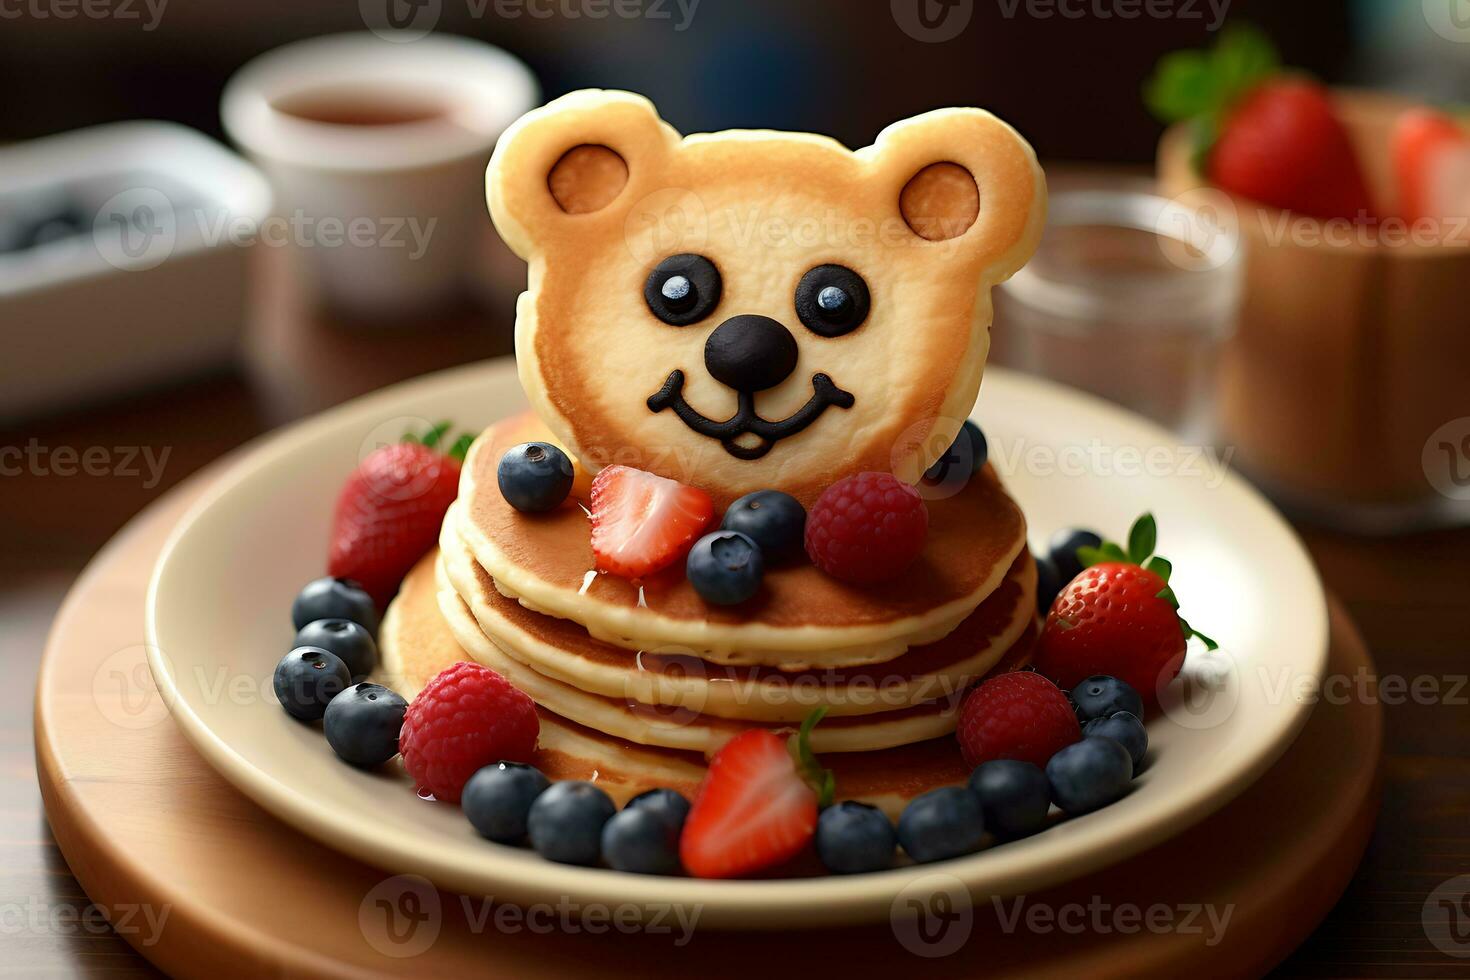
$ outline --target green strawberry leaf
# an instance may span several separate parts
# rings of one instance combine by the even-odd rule
[[[817,792],[819,809],[828,807],[833,801],[835,789],[835,777],[832,771],[821,766],[810,746],[810,733],[825,716],[828,710],[826,706],[821,706],[810,712],[802,724],[798,733],[794,738],[795,749],[799,768],[803,776]]]
[[[462,433],[451,446],[446,455],[462,464],[466,458],[468,452],[476,437],[469,433]]]
[[[1115,543],[1111,542],[1104,542],[1101,549],[1104,561],[1121,562],[1128,562],[1128,556],[1124,551],[1122,547]]]
[[[428,448],[435,448],[443,437],[450,430],[452,423],[446,420],[434,425],[422,438],[423,445]]]
[[[1179,602],[1176,595],[1171,587],[1167,586],[1155,595],[1156,597],[1164,600],[1177,610],[1179,605]]]
[[[1107,560],[1101,548],[1087,545],[1078,547],[1076,554],[1083,568],[1085,568],[1093,566]]]
[[[1159,62],[1154,73],[1144,84],[1143,97],[1146,107],[1159,120],[1170,123],[1199,116],[1213,111],[1218,103],[1216,78],[1211,66],[1210,58],[1201,50],[1175,51],[1164,56]]]
[[[1128,549],[1128,559],[1137,565],[1144,565],[1153,553],[1157,543],[1157,529],[1156,522],[1152,514],[1146,512],[1135,521],[1129,532]]]
[[[1143,86],[1143,100],[1149,111],[1163,123],[1191,122],[1194,164],[1202,173],[1206,159],[1218,136],[1226,114],[1244,96],[1263,81],[1281,71],[1280,59],[1270,39],[1257,28],[1244,24],[1233,24],[1223,32],[1212,49],[1173,52],[1160,59],[1153,73]]]
[[[1161,556],[1155,555],[1148,559],[1144,566],[1148,570],[1159,576],[1161,579],[1167,583],[1172,573],[1172,564],[1166,559]]]

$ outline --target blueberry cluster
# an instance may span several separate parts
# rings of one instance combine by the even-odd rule
[[[891,866],[897,844],[916,862],[925,863],[962,856],[979,850],[989,836],[1000,842],[1032,835],[1049,825],[1052,804],[1069,817],[1089,812],[1122,798],[1146,753],[1149,738],[1141,721],[1143,706],[1138,694],[1122,680],[1095,675],[1070,692],[1083,726],[1083,738],[1056,753],[1043,769],[1029,762],[1005,759],[987,761],[975,768],[966,786],[939,787],[912,799],[901,815],[896,829],[881,811],[861,803],[843,802],[821,812],[816,834],[816,849],[827,869],[838,874],[880,870]]]
[[[292,650],[277,664],[273,679],[274,693],[286,713],[303,722],[322,721],[325,738],[338,756],[354,766],[369,769],[382,765],[398,753],[398,739],[408,702],[388,688],[363,681],[377,665],[376,632],[379,618],[371,597],[354,581],[328,577],[315,580],[303,588],[292,605],[292,619],[297,632]]]
[[[620,812],[608,795],[590,781],[572,780],[553,783],[539,770],[526,764],[502,762],[479,769],[467,782],[461,800],[462,811],[479,834],[498,843],[514,845],[527,841],[543,857],[561,863],[591,866],[603,862],[615,870],[637,873],[671,875],[680,874],[679,838],[691,805],[681,794],[669,789],[651,789],[632,798]]]

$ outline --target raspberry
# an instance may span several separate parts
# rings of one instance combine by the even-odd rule
[[[457,803],[467,780],[482,767],[502,761],[529,762],[535,751],[540,726],[533,701],[498,673],[477,663],[459,662],[441,672],[426,685],[407,709],[399,739],[403,764],[420,788],[430,791],[437,799]]]
[[[999,675],[984,682],[969,694],[960,709],[957,735],[964,758],[971,767],[996,759],[1015,759],[1044,767],[1054,753],[1082,738],[1079,722],[1066,695],[1047,678],[1036,672],[1023,670]]]
[[[805,548],[814,564],[833,577],[855,584],[871,584],[896,577],[922,553],[927,533],[928,517],[924,502],[916,490],[888,473],[866,472],[843,479],[826,489],[812,507],[806,523]]]

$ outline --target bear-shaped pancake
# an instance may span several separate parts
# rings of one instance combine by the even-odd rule
[[[495,225],[510,247],[529,262],[529,287],[518,303],[516,346],[521,379],[536,412],[592,472],[614,462],[634,466],[707,490],[720,507],[754,489],[782,489],[808,504],[835,480],[858,471],[888,470],[912,482],[942,454],[973,407],[989,348],[990,289],[1022,266],[1037,245],[1045,213],[1045,181],[1031,149],[1009,126],[980,109],[937,110],[891,125],[870,147],[854,152],[823,136],[765,131],[734,131],[681,138],[643,97],[613,90],[571,92],[522,118],[500,139],[487,173],[488,202]]]

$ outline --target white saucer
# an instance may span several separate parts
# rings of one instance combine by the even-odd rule
[[[465,367],[387,389],[265,438],[220,479],[179,525],[162,553],[148,595],[149,660],[159,689],[187,737],[222,775],[263,807],[326,844],[394,873],[418,873],[446,888],[508,901],[699,906],[701,924],[713,927],[794,927],[884,919],[916,888],[963,887],[976,896],[1029,893],[1082,875],[1163,841],[1223,805],[1267,769],[1289,745],[1308,717],[1325,668],[1328,636],[1325,595],[1305,549],[1279,515],[1241,479],[1211,470],[1159,428],[1085,395],[997,369],[988,370],[975,416],[989,436],[992,460],[1027,514],[1036,547],[1058,526],[1091,526],[1116,539],[1143,509],[1155,513],[1184,615],[1223,646],[1215,656],[1193,646],[1170,711],[1150,723],[1151,757],[1130,796],[1103,810],[1062,823],[1034,837],[952,861],[861,876],[726,882],[640,876],[547,863],[531,851],[495,845],[478,838],[456,808],[419,800],[403,773],[366,774],[339,762],[317,730],[287,720],[270,693],[272,670],[291,643],[290,604],[301,585],[323,573],[330,517],[338,487],[366,450],[444,417],[472,431],[525,405],[512,363],[505,360]]]

